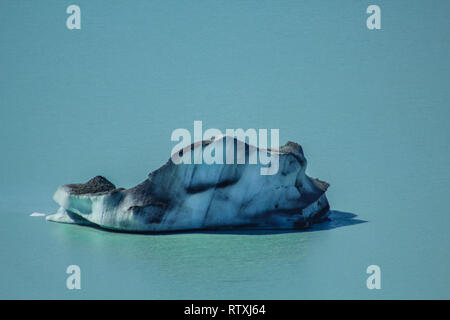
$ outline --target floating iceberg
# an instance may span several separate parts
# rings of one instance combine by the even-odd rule
[[[47,216],[45,215],[47,214],[43,213],[34,212],[29,215],[32,217],[40,217]]]
[[[329,206],[325,193],[329,185],[325,182],[308,177],[305,173],[307,163],[300,145],[290,142],[280,148],[264,151],[277,156],[279,168],[275,175],[260,175],[261,164],[251,164],[247,162],[230,164],[175,164],[174,158],[188,152],[200,152],[209,147],[223,148],[223,156],[232,153],[235,159],[242,157],[249,159],[253,153],[262,151],[257,148],[234,138],[224,136],[205,141],[194,143],[174,154],[165,165],[148,175],[147,179],[140,184],[130,189],[117,188],[104,177],[98,176],[83,184],[69,184],[58,187],[53,199],[61,206],[57,213],[46,217],[50,221],[94,226],[112,230],[132,232],[162,232],[186,230],[225,229],[245,228],[268,229],[300,229],[328,219]]]

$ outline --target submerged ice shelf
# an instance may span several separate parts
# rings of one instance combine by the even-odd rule
[[[187,230],[249,228],[268,229],[295,229],[306,228],[315,223],[326,220],[329,214],[329,206],[325,193],[329,185],[325,182],[308,177],[305,173],[307,163],[300,145],[290,142],[276,150],[266,151],[278,157],[278,171],[272,175],[261,175],[260,170],[263,165],[247,163],[239,164],[235,161],[231,164],[175,164],[173,160],[175,156],[189,153],[202,152],[205,148],[218,147],[223,148],[223,157],[231,153],[235,160],[240,157],[247,159],[261,150],[236,139],[228,137],[219,137],[214,139],[192,144],[173,155],[166,164],[149,174],[147,179],[138,185],[129,189],[117,188],[104,177],[98,176],[82,184],[70,184],[59,187],[53,198],[61,206],[56,214],[45,217],[50,221],[88,225],[119,231],[138,232],[161,232]]]

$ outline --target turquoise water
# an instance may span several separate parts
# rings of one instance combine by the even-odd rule
[[[77,1],[82,11],[82,30],[68,30],[65,26],[67,1],[3,1],[0,5],[0,218],[0,298],[253,298],[257,299],[350,298],[450,298],[449,196],[449,85],[450,75],[449,3],[442,1],[375,1],[382,9],[382,30],[368,31],[365,24],[368,1],[254,1],[239,2],[135,1],[124,3]],[[32,212],[54,213],[58,207],[51,198],[58,185],[85,181],[100,173],[122,188],[134,186],[168,159],[174,143],[170,141],[171,132],[178,127],[193,130],[193,120],[202,120],[204,128],[279,128],[281,144],[289,140],[301,143],[309,162],[307,172],[332,184],[327,194],[336,220],[306,232],[185,233],[162,235],[140,235],[113,233],[83,227],[45,222],[44,217],[29,217]],[[66,289],[66,267],[73,264],[81,266],[82,290]],[[381,266],[381,290],[366,289],[366,267],[373,264]]]

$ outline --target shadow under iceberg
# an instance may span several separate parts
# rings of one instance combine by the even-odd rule
[[[197,231],[199,233],[227,234],[252,235],[284,234],[285,233],[313,232],[327,230],[364,223],[369,221],[358,219],[356,219],[357,215],[352,213],[339,211],[335,210],[330,210],[329,220],[321,223],[314,224],[312,227],[303,229],[244,229],[222,230],[211,230]],[[196,232],[194,231],[190,231],[190,233]]]

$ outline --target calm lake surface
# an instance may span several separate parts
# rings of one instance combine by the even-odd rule
[[[365,25],[367,4],[356,1],[281,1],[211,2],[131,2],[81,1],[82,30],[68,30],[65,25],[67,4],[56,1],[37,2],[3,1],[0,5],[0,247],[0,299],[190,299],[293,299],[340,298],[383,299],[450,298],[449,186],[450,182],[449,84],[450,78],[450,2],[376,1],[382,10],[382,30],[369,31]],[[119,187],[129,188],[143,181],[149,173],[166,162],[175,143],[169,139],[173,130],[183,127],[193,132],[193,120],[202,120],[204,128],[280,128],[280,144],[295,140],[303,146],[308,163],[307,173],[332,184],[327,193],[334,220],[304,232],[215,232],[144,235],[112,233],[91,228],[46,222],[45,217],[30,217],[31,212],[53,213],[59,208],[51,198],[58,185],[85,181],[102,174]],[[66,289],[66,268],[70,265],[81,266],[81,290]],[[381,269],[381,290],[366,289],[366,267],[377,264]]]

